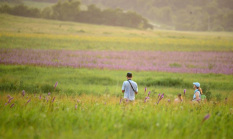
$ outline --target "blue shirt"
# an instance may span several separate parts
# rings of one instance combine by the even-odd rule
[[[132,88],[131,86],[132,84],[133,87],[136,92],[138,92],[138,88],[137,83],[131,80],[127,80],[129,81],[124,81],[122,86],[122,90],[126,91],[124,93],[124,98],[126,98],[130,100],[135,100],[135,93]],[[129,84],[131,83],[131,85]]]
[[[197,88],[194,92],[193,100],[197,98],[196,97],[195,93],[198,92],[199,96],[200,99],[201,97],[201,95],[199,90]]]

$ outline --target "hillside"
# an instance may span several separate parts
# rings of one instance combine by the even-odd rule
[[[148,19],[155,28],[176,30],[185,31],[233,31],[233,0],[191,0],[187,1],[183,0],[175,0],[177,1],[169,0],[148,0],[144,1],[140,0],[87,0],[82,0],[81,10],[85,10],[88,9],[88,5],[92,7],[94,6],[95,13],[85,14],[82,16],[88,18],[83,20],[86,22],[90,21],[88,19],[93,19],[95,20],[90,22],[97,22],[98,24],[99,20],[105,20],[109,15],[114,16],[110,14],[106,14],[100,17],[98,17],[100,10],[96,9],[96,5],[104,10],[110,8],[116,9],[117,8],[123,9],[125,11],[132,11],[137,13]],[[27,6],[37,8],[43,9],[52,5],[56,3],[59,0],[14,0],[13,2],[9,0],[2,0],[7,2],[11,5],[15,5],[15,3],[22,3]],[[112,20],[112,18],[106,19],[109,21],[114,22],[115,16]],[[91,18],[89,17],[94,14],[94,17]],[[126,23],[128,27],[131,24]],[[66,1],[62,0],[60,1]],[[114,23],[119,24],[120,23]]]
[[[20,17],[4,14],[0,14],[1,22],[0,20],[1,40],[1,48],[6,48],[10,47],[15,48],[23,48],[28,47],[39,48],[62,49],[85,50],[89,49],[96,50],[136,50],[163,51],[233,51],[233,34],[224,32],[219,33],[193,32],[165,31],[161,30],[149,31],[151,30],[140,30],[129,28],[87,24],[71,22],[66,22],[50,20]]]
[[[5,3],[5,2],[0,5],[0,13],[5,13],[18,16],[23,16],[27,17],[40,18],[57,20],[64,21],[70,21],[86,23],[104,25],[119,26],[135,28],[140,29],[153,29],[153,27],[150,23],[149,24],[147,19],[140,15],[135,12],[129,11],[124,11],[121,9],[112,9],[110,8],[103,10],[98,7],[94,5],[88,5],[85,10],[81,2],[77,1],[72,1],[65,0],[67,1],[60,1],[52,5],[42,9],[38,8],[36,8],[32,2],[28,4],[28,1],[16,2],[9,2]],[[23,4],[27,2],[27,5]]]

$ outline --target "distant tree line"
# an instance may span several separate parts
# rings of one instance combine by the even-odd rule
[[[64,0],[32,0],[30,1],[43,2],[56,3],[59,1],[66,1]]]
[[[101,5],[106,7],[128,9],[135,11],[140,14],[154,22],[158,24],[163,25],[169,26],[177,30],[201,31],[233,31],[233,0],[81,0],[85,4],[94,4]]]
[[[0,13],[6,13],[14,15],[21,16],[40,18],[52,19],[64,21],[71,21],[87,23],[96,24],[100,24],[116,26],[121,26],[142,29],[153,28],[153,26],[148,23],[147,19],[138,14],[137,13],[128,11],[126,12],[121,9],[108,9],[102,10],[94,5],[89,5],[85,11],[80,10],[81,3],[78,1],[68,0],[66,1],[60,1],[55,4],[51,7],[44,8],[43,10],[40,10],[36,8],[31,8],[26,6],[22,4],[12,7],[8,6],[9,5],[4,5],[0,7]]]
[[[0,2],[4,2],[17,3],[21,3],[23,1],[21,0],[0,0]]]

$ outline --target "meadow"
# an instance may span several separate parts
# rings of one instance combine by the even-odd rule
[[[138,100],[134,104],[126,102],[120,102],[120,99],[116,97],[104,96],[88,96],[84,95],[80,96],[74,95],[64,95],[44,94],[40,95],[18,93],[18,94],[5,95],[1,94],[1,102],[5,103],[0,105],[1,114],[0,118],[1,122],[0,131],[1,138],[86,138],[167,138],[232,138],[232,112],[233,114],[232,103],[228,104],[227,102],[213,103],[198,103],[192,104],[188,102],[184,102],[180,104],[175,104],[163,98],[158,105],[157,102],[157,96],[149,99],[146,103]],[[7,96],[9,99],[7,102]]]
[[[0,117],[0,138],[131,138],[233,138],[232,128],[233,100],[233,60],[233,33],[229,32],[183,32],[159,30],[136,30],[136,29],[85,24],[19,17],[0,13]],[[136,97],[136,101],[132,103],[122,100],[121,86],[128,71],[133,72],[133,79],[138,83],[139,93]],[[209,95],[208,101],[203,101],[195,103],[191,102],[193,93],[192,82],[199,81],[204,92]],[[178,93],[182,94],[184,99],[183,103],[174,103]],[[164,94],[163,99],[160,94]],[[183,93],[186,88],[186,94]]]

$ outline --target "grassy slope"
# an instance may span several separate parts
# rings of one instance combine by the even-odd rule
[[[164,31],[156,30],[158,31],[151,31],[139,30],[128,28],[114,27],[84,24],[69,22],[54,21],[50,20],[28,18],[12,16],[10,15],[0,14],[1,21],[0,22],[0,42],[1,40],[0,48],[23,48],[46,49],[60,49],[83,50],[121,50],[119,51],[128,50],[145,50],[152,51],[150,50],[161,51],[233,51],[233,33],[200,33],[186,32]]]

